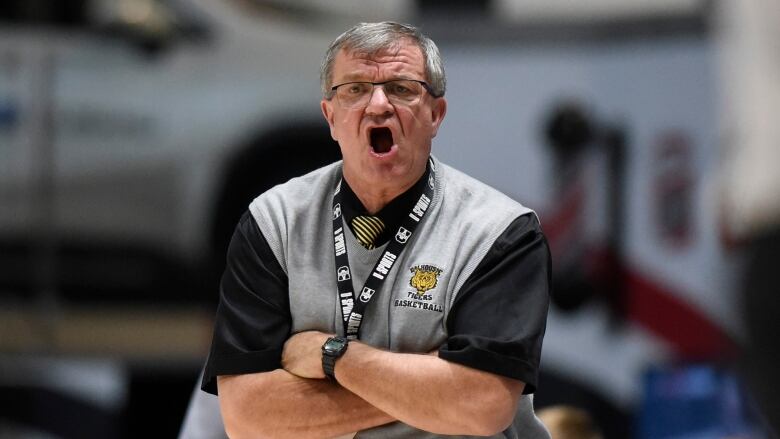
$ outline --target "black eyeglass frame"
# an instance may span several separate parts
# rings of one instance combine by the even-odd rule
[[[431,96],[435,98],[439,98],[443,96],[443,94],[437,95],[432,88],[427,82],[420,80],[404,78],[397,78],[389,80],[380,82],[364,81],[351,81],[339,84],[331,87],[330,90],[330,95],[328,96],[328,100],[332,99],[335,95],[336,90],[340,87],[346,85],[359,83],[370,84],[374,86],[380,85],[380,86],[391,82],[400,81],[409,81],[419,83]]]

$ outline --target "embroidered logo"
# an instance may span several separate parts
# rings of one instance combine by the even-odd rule
[[[341,214],[341,207],[339,203],[338,203],[336,204],[335,204],[333,212],[333,218],[334,220],[338,218]]]
[[[394,299],[394,306],[398,308],[402,308],[443,313],[443,303],[444,299],[443,295],[425,294],[437,286],[440,274],[445,270],[429,264],[421,264],[409,268],[413,274],[410,280],[409,285],[415,289],[411,291],[406,291],[405,296]]]
[[[411,268],[410,271],[414,274],[410,280],[410,285],[416,289],[418,296],[422,296],[428,291],[436,287],[439,275],[441,274],[443,270],[432,265],[418,265]]]

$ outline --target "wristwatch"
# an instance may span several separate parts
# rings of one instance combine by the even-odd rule
[[[342,356],[346,352],[348,345],[348,339],[344,337],[334,336],[335,337],[328,338],[322,347],[322,367],[325,375],[335,381],[334,369],[336,360]]]

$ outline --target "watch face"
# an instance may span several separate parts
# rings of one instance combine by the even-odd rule
[[[333,353],[333,354],[337,353],[343,349],[345,345],[344,341],[340,339],[336,338],[329,338],[323,346],[323,351],[326,353]]]

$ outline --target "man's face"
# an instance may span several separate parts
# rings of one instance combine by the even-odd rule
[[[344,161],[344,176],[351,185],[363,186],[368,185],[376,189],[404,190],[416,182],[424,171],[431,148],[431,140],[436,134],[446,112],[446,101],[442,98],[434,98],[424,90],[418,103],[410,105],[395,105],[389,101],[382,86],[376,86],[367,104],[357,108],[345,108],[336,97],[321,102],[322,112],[329,124],[332,137],[339,143]],[[401,78],[425,81],[424,58],[419,48],[410,41],[400,43],[396,50],[380,53],[372,57],[341,50],[334,60],[331,86],[353,81],[379,82]]]

